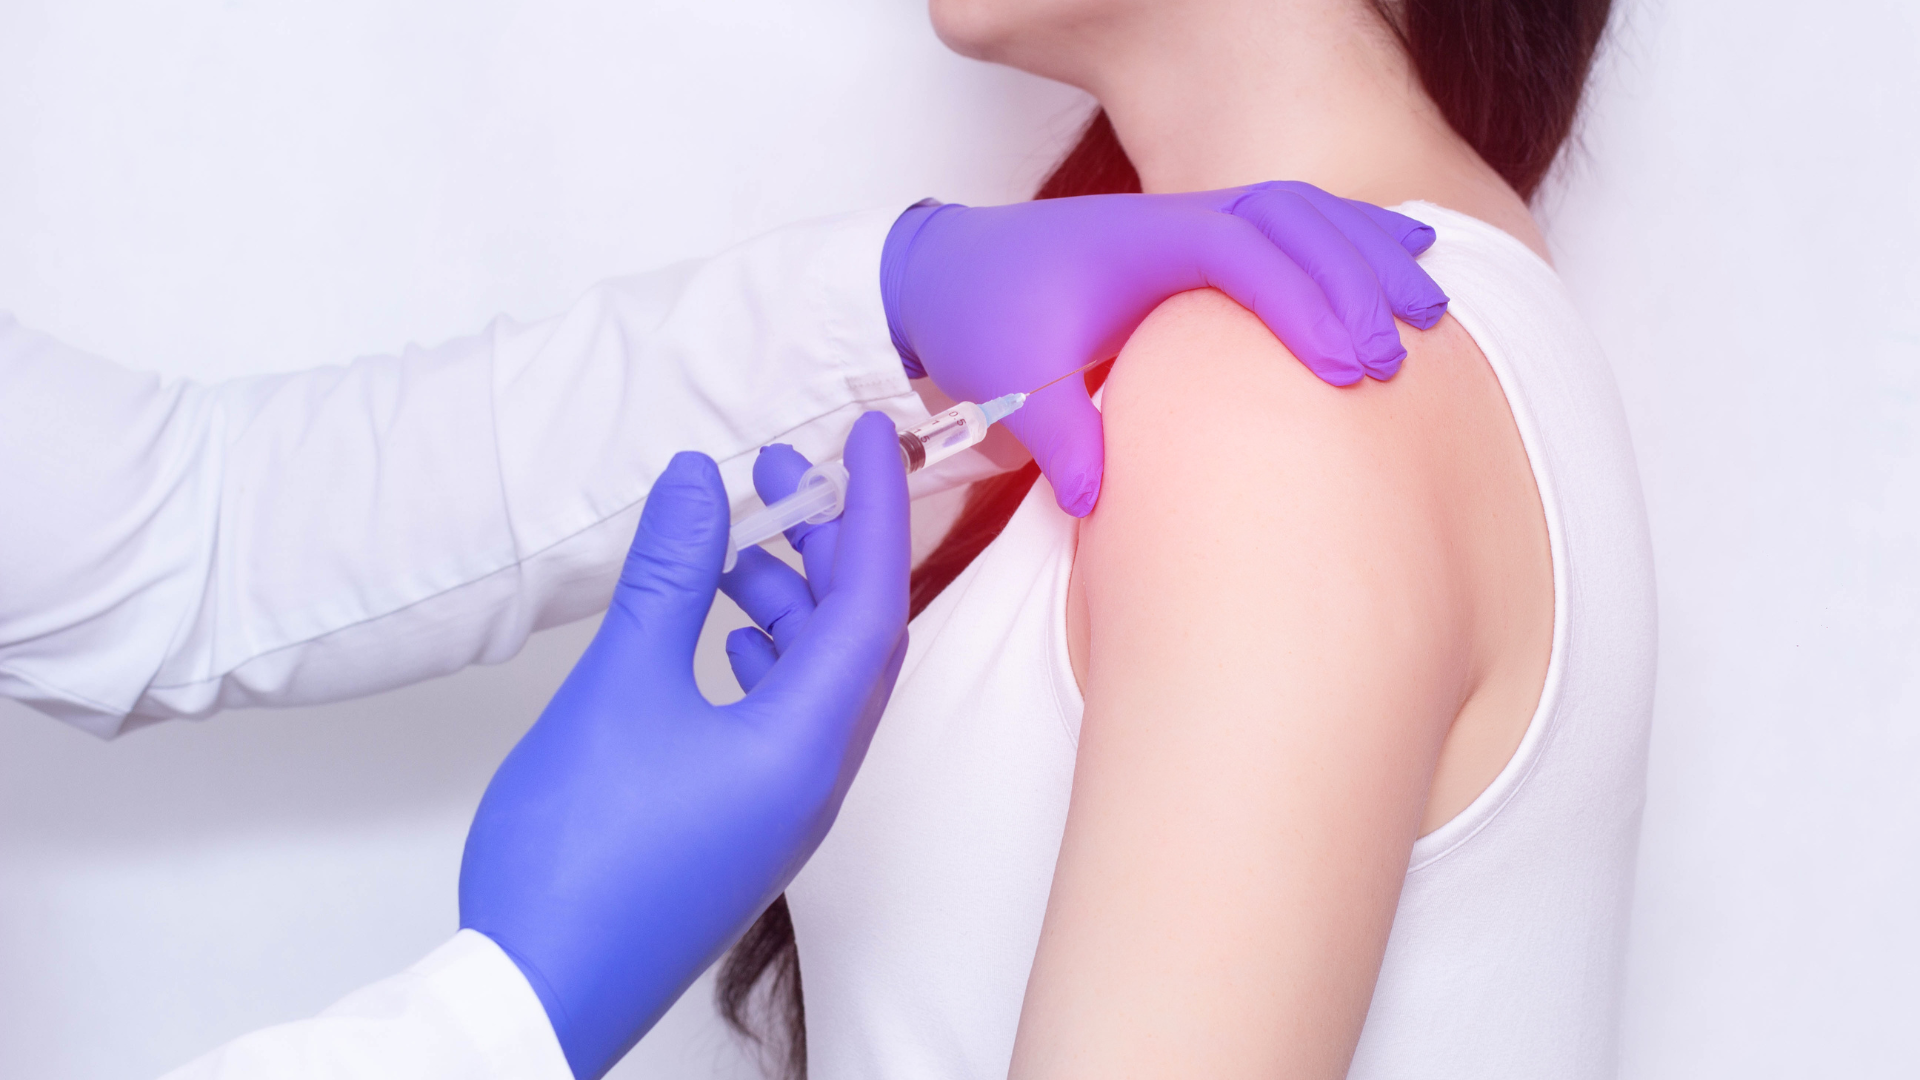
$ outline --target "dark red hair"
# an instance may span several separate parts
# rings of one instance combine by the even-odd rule
[[[1525,199],[1531,199],[1570,133],[1593,58],[1609,15],[1610,0],[1398,0],[1371,0],[1407,52],[1425,90],[1457,133]],[[797,949],[785,896],[776,899],[722,963],[716,988],[716,1004],[730,1026],[774,1053],[789,1080],[804,1080],[806,1072],[805,1011]],[[1018,470],[974,484],[963,509],[943,541],[912,573],[910,612],[916,617],[998,536],[1040,474],[1031,462]],[[1036,199],[1140,192],[1140,179],[1104,111],[1096,111],[1075,145],[1038,188]],[[755,992],[764,988],[762,1007],[772,1021],[774,1045],[753,1024]],[[1089,390],[1096,389],[1111,367],[1104,365],[1088,373]]]

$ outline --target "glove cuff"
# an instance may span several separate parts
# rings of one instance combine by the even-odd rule
[[[908,341],[902,317],[900,295],[904,285],[909,252],[925,224],[948,205],[958,208],[960,204],[945,204],[928,197],[910,206],[896,220],[884,241],[880,270],[880,285],[884,312],[892,342],[910,379],[925,378],[927,373]]]

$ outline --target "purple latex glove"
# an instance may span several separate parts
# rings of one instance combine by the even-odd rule
[[[540,717],[502,764],[483,796],[467,840],[458,889],[461,925],[488,935],[513,959],[537,992],[576,1078],[602,1076],[785,887],[822,840],[862,759],[905,656],[910,542],[905,477],[893,424],[881,413],[868,413],[855,424],[844,453],[850,476],[845,513],[807,544],[811,582],[757,547],[743,552],[735,572],[722,576],[729,504],[716,465],[702,454],[678,454],[654,484],[605,619],[588,649]],[[732,705],[712,706],[694,684],[693,650],[719,584],[774,633],[780,655],[754,669],[749,695]]]
[[[1296,182],[1184,194],[1085,196],[980,208],[925,202],[898,218],[885,243],[881,272],[882,297],[893,340],[911,377],[929,376],[953,398],[978,401],[1035,386],[1116,353],[1143,319],[1170,295],[1215,287],[1253,312],[1316,375],[1335,386],[1393,377],[1405,355],[1393,318],[1428,329],[1444,314],[1448,298],[1412,258],[1432,244],[1434,231],[1414,219]],[[1083,517],[1097,501],[1104,459],[1099,416],[1079,380],[1068,379],[1032,397],[1006,424],[1036,458],[1066,512]]]

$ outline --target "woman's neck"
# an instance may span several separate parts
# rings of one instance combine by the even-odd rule
[[[1198,6],[1222,16],[1195,18],[1194,8],[1166,4],[1163,16],[1107,44],[1112,50],[1085,83],[1104,105],[1148,192],[1204,190],[1274,179],[1302,179],[1332,192],[1386,206],[1420,198],[1487,220],[1546,256],[1545,245],[1523,201],[1451,128],[1421,86],[1402,47],[1367,3],[1339,0],[1278,4]]]

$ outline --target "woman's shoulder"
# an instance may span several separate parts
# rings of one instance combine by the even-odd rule
[[[1103,564],[1140,567],[1157,558],[1187,559],[1192,589],[1202,596],[1220,576],[1269,593],[1315,597],[1332,634],[1347,620],[1367,623],[1355,633],[1405,632],[1425,643],[1403,654],[1440,667],[1430,677],[1458,694],[1458,714],[1450,717],[1424,833],[1465,807],[1501,769],[1524,733],[1540,691],[1553,636],[1553,573],[1541,499],[1504,390],[1474,338],[1451,316],[1425,332],[1401,326],[1408,357],[1395,379],[1336,388],[1319,381],[1254,316],[1218,292],[1202,291],[1174,297],[1147,319],[1124,350],[1105,388],[1108,476],[1085,540],[1090,598],[1131,590],[1128,580],[1097,581]],[[1296,568],[1275,574],[1237,560],[1291,561]],[[1210,548],[1220,556],[1210,567],[1191,557]],[[1203,540],[1170,532],[1186,528],[1211,533]]]
[[[1171,298],[1146,319],[1124,348],[1104,388],[1107,463],[1099,505],[1083,530],[1082,545],[1097,556],[1088,568],[1097,574],[1100,549],[1193,549],[1198,529],[1213,543],[1267,551],[1275,535],[1304,548],[1282,556],[1308,560],[1325,559],[1324,542],[1378,554],[1383,581],[1405,572],[1400,560],[1418,559],[1420,580],[1434,586],[1433,602],[1450,611],[1471,607],[1466,580],[1479,560],[1461,557],[1488,515],[1515,517],[1532,497],[1531,479],[1500,389],[1474,340],[1450,317],[1426,332],[1401,327],[1409,355],[1396,378],[1336,388],[1317,379],[1255,316],[1216,291],[1202,290]],[[1192,569],[1195,575],[1217,574],[1234,559],[1224,550],[1221,566]]]
[[[1146,447],[1206,466],[1207,479],[1190,475],[1192,482],[1217,482],[1224,493],[1253,494],[1260,479],[1297,481],[1300,468],[1412,493],[1419,484],[1444,484],[1463,473],[1476,474],[1489,459],[1517,452],[1524,467],[1524,449],[1497,429],[1511,426],[1505,393],[1475,338],[1450,316],[1426,332],[1399,325],[1408,356],[1396,378],[1336,388],[1317,379],[1256,317],[1217,291],[1203,290],[1176,296],[1159,307],[1132,336],[1105,388],[1104,408],[1122,485],[1130,481],[1128,447]],[[1209,419],[1198,427],[1169,424],[1175,416]]]
[[[1128,341],[1104,389],[1109,461],[1102,502],[1140,490],[1176,487],[1225,503],[1280,501],[1332,517],[1382,517],[1378,527],[1415,532],[1421,539],[1469,541],[1487,532],[1488,515],[1538,514],[1532,475],[1503,387],[1474,337],[1450,315],[1426,332],[1399,326],[1409,356],[1392,380],[1333,387],[1316,378],[1256,317],[1217,291],[1205,290],[1178,295],[1158,308]]]
[[[1475,576],[1488,562],[1466,520],[1480,512],[1489,533],[1528,519],[1522,502],[1507,507],[1498,469],[1473,478],[1469,448],[1500,401],[1471,338],[1450,321],[1407,337],[1409,356],[1395,380],[1337,388],[1320,382],[1252,315],[1215,292],[1177,296],[1148,317],[1122,352],[1104,388],[1107,464],[1099,502],[1080,528],[1066,615],[1085,693],[1071,801],[1020,1037],[1050,1046],[1065,1003],[1098,1002],[1073,1016],[1193,1016],[1197,1030],[1248,1035],[1205,1047],[1216,1063],[1275,1042],[1255,1013],[1319,1018],[1288,1030],[1307,1046],[1335,1011],[1360,1022],[1413,848],[1464,705],[1478,695],[1486,674],[1488,596]]]

